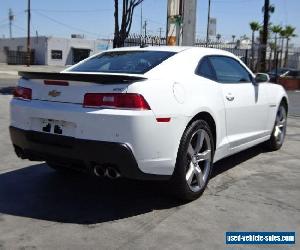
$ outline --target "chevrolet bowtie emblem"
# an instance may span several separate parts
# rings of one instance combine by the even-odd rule
[[[50,91],[49,91],[48,95],[52,97],[56,97],[60,95],[62,93],[56,90],[52,90]]]

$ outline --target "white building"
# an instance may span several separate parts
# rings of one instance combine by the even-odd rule
[[[33,63],[40,65],[58,65],[62,66],[67,65],[72,65],[89,56],[107,49],[112,48],[112,41],[103,39],[91,40],[86,39],[82,38],[64,38],[40,36],[41,37],[31,37],[31,48],[34,52],[34,59]],[[26,51],[27,45],[27,38],[23,37],[22,38],[0,39],[0,63],[5,63],[18,64],[23,60],[19,60],[13,57],[24,57]]]

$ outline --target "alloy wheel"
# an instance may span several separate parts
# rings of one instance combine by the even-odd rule
[[[284,107],[284,106],[281,105],[279,108],[278,112],[277,112],[275,124],[274,135],[275,138],[277,143],[280,144],[282,144],[283,143],[286,131],[286,111]]]
[[[187,153],[188,164],[186,170],[186,181],[191,191],[196,192],[202,189],[205,185],[209,176],[211,168],[212,154],[210,138],[207,132],[203,129],[198,129],[192,136],[189,143]]]

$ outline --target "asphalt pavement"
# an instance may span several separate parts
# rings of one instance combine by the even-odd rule
[[[267,152],[258,146],[223,160],[215,164],[213,176],[201,199],[185,204],[175,201],[168,193],[168,183],[131,181],[122,179],[115,181],[104,180],[81,174],[67,174],[57,173],[42,162],[33,162],[18,159],[13,151],[8,132],[9,120],[9,101],[12,95],[0,94],[0,227],[0,249],[153,249],[238,249],[226,245],[224,235],[226,231],[296,231],[296,245],[291,247],[275,246],[268,247],[268,249],[299,249],[300,217],[300,118],[293,116],[289,117],[286,140],[282,149],[276,152]],[[290,106],[297,113],[299,109],[299,93],[293,91]],[[260,249],[252,246],[246,249]],[[6,82],[0,80],[1,86]]]

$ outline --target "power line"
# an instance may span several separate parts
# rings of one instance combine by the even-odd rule
[[[63,23],[62,22],[55,19],[39,12],[37,11],[35,11],[35,13],[51,21],[68,28],[72,30],[77,30],[81,32],[87,33],[94,36],[98,37],[99,34],[92,32],[84,30],[80,28],[76,27]]]
[[[99,9],[83,10],[62,10],[40,9],[32,9],[32,11],[49,12],[70,13],[82,13],[95,12],[112,11],[114,10],[112,9]]]
[[[12,26],[24,32],[25,34],[26,32],[26,30],[20,26],[16,25],[17,24],[12,24]]]
[[[9,23],[9,17],[7,17],[0,20],[0,26],[1,25],[3,25],[1,23],[4,22],[6,22],[6,25],[8,21]],[[15,15],[14,13],[14,17],[15,17],[22,13],[23,14],[25,14],[25,11],[23,10],[19,12],[18,11]]]

